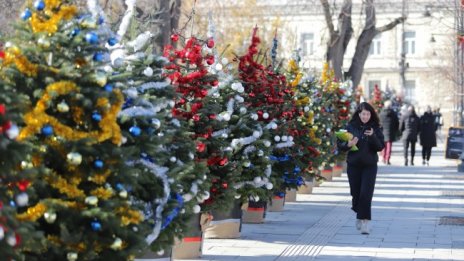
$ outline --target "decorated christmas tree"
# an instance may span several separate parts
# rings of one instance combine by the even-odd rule
[[[170,82],[162,73],[168,62],[166,58],[152,54],[148,48],[153,35],[149,32],[144,32],[139,34],[133,33],[134,37],[109,47],[111,51],[112,67],[113,75],[110,79],[117,80],[116,86],[120,87],[125,95],[125,102],[123,108],[118,117],[123,132],[128,139],[122,146],[131,152],[132,158],[126,158],[129,164],[138,170],[139,187],[132,189],[140,202],[145,202],[145,219],[153,229],[147,236],[147,241],[151,246],[151,250],[160,253],[174,243],[174,238],[182,238],[183,233],[186,229],[186,220],[194,213],[199,213],[200,208],[199,204],[209,197],[209,181],[205,180],[206,164],[195,162],[196,145],[192,139],[186,122],[172,117],[172,110],[174,106],[174,101],[178,96]],[[117,34],[117,39],[123,39],[134,9],[133,5],[128,7],[128,11],[123,19]]]
[[[20,215],[21,220],[36,222],[37,228],[44,233],[48,244],[43,248],[31,248],[24,251],[27,256],[26,260],[127,260],[138,254],[146,245],[144,235],[151,230],[141,213],[146,204],[138,202],[140,183],[137,170],[126,163],[126,151],[119,146],[130,136],[123,132],[117,122],[117,117],[124,102],[123,94],[108,76],[105,66],[110,57],[103,45],[106,41],[112,45],[115,40],[103,24],[104,18],[95,1],[88,1],[90,13],[80,13],[70,1],[48,0],[39,0],[24,10],[15,38],[8,41],[1,74],[8,84],[14,85],[17,92],[30,100],[30,105],[24,117],[24,125],[18,137],[23,142],[32,142],[40,148],[31,161],[34,166],[44,165],[46,172],[35,179],[32,186],[37,196],[36,200],[31,200],[25,212]],[[157,197],[162,198],[162,190]]]
[[[44,246],[44,241],[41,233],[36,231],[32,223],[21,220],[17,218],[27,207],[29,200],[33,198],[34,194],[30,185],[39,171],[37,168],[32,168],[31,164],[33,147],[29,144],[16,141],[19,130],[16,124],[21,122],[21,113],[27,103],[24,96],[18,95],[15,91],[13,87],[0,82],[0,185],[2,188],[0,191],[0,251],[4,260],[24,260],[21,250],[28,247],[41,248]],[[0,68],[5,54],[0,50]]]
[[[232,185],[240,170],[234,161],[231,161],[232,151],[229,140],[228,128],[229,122],[233,116],[234,111],[228,108],[230,96],[221,95],[218,89],[219,81],[217,76],[208,71],[210,65],[215,64],[215,58],[211,50],[214,46],[214,39],[201,40],[194,37],[185,38],[185,45],[178,49],[171,45],[165,47],[164,55],[171,62],[166,66],[167,74],[179,96],[172,111],[174,117],[180,121],[185,121],[188,125],[188,129],[192,134],[191,138],[196,142],[196,160],[207,164],[209,171],[207,179],[211,182],[210,196],[202,205],[204,211],[224,207],[232,203],[235,192]],[[173,34],[171,40],[176,44],[183,37],[179,34]]]
[[[382,92],[378,86],[377,83],[374,87],[374,89],[372,95],[372,100],[371,98],[370,103],[376,110],[377,111],[381,111],[379,110],[383,107],[383,103]]]

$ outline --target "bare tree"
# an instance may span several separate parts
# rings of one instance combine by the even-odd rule
[[[390,30],[404,21],[406,17],[402,16],[395,19],[389,23],[380,27],[376,27],[376,17],[374,0],[365,0],[365,23],[362,32],[358,38],[353,58],[349,70],[344,74],[342,70],[343,66],[343,59],[349,42],[353,34],[352,21],[352,0],[344,0],[338,18],[338,26],[337,30],[333,24],[329,1],[328,0],[320,0],[323,7],[325,17],[330,36],[327,49],[327,54],[326,58],[331,64],[335,72],[335,76],[339,79],[352,79],[354,89],[360,82],[366,60],[368,56],[369,48],[372,41],[377,34]]]

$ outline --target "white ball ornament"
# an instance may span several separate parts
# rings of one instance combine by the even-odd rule
[[[327,128],[326,131],[328,133],[332,132],[331,131],[331,128]]]
[[[307,106],[305,106],[304,109],[305,112],[307,112],[311,109]]]
[[[189,193],[187,194],[185,194],[182,196],[185,202],[190,202],[188,201],[192,200],[193,196]]]
[[[256,114],[252,114],[251,117],[253,120],[258,120],[259,116]]]
[[[127,198],[128,194],[126,190],[121,190],[123,191],[120,191],[118,195],[122,198]]]
[[[1,226],[0,227],[0,240],[2,240],[4,238],[5,234],[4,228]]]
[[[225,65],[226,63],[227,65],[229,61],[228,60],[228,59],[225,57],[221,59],[221,63]]]
[[[259,196],[255,195],[257,196],[253,196],[252,199],[252,201],[257,202],[260,200]]]
[[[69,164],[77,166],[77,165],[81,164],[82,160],[82,155],[80,153],[74,152],[72,152],[67,154],[67,161]]]
[[[244,92],[244,88],[245,87],[241,86],[237,89],[237,92],[242,93]]]
[[[288,136],[288,139],[291,143],[294,139],[294,137],[292,136]]]
[[[240,109],[240,113],[243,114],[244,114],[248,111],[247,110],[245,107],[241,107]]]
[[[220,71],[223,69],[223,65],[219,63],[218,62],[215,66],[215,70]]]
[[[267,113],[263,113],[263,117],[264,119],[268,119],[269,118],[269,114]]]
[[[163,250],[159,250],[159,251],[155,253],[159,256],[160,256],[164,255],[165,251]]]
[[[70,109],[68,104],[64,101],[60,102],[57,106],[57,110],[62,113],[65,113],[69,111],[69,109]]]
[[[273,129],[277,129],[278,125],[274,122],[273,121],[271,128]]]
[[[86,196],[85,202],[86,204],[95,206],[96,205],[98,204],[98,198],[95,196],[88,196],[87,198]]]
[[[282,139],[280,137],[276,135],[274,138],[275,141],[278,142]]]
[[[173,157],[170,158],[171,163],[172,162],[176,162],[177,160],[177,158],[173,156]]]
[[[246,167],[250,167],[251,163],[248,161],[247,161],[243,163],[243,166]]]
[[[196,213],[200,213],[201,209],[202,208],[198,205],[195,205],[192,210],[193,210],[193,213],[198,214]]]
[[[151,67],[147,67],[143,72],[144,75],[148,77],[151,77],[153,74],[153,69]]]
[[[7,244],[11,246],[12,247],[16,246],[17,242],[16,237],[15,235],[12,235],[8,236],[6,240]]]
[[[236,199],[240,199],[241,197],[241,195],[238,195],[238,194],[233,197]]]
[[[44,213],[44,219],[45,219],[47,223],[51,224],[54,223],[57,217],[57,214],[53,212],[48,212]]]
[[[27,193],[23,192],[24,193],[21,193],[17,195],[15,200],[17,205],[21,207],[28,205],[29,197]]]
[[[265,141],[264,142],[265,147],[270,147],[271,146],[271,142],[267,140]]]
[[[122,248],[122,240],[120,238],[116,238],[110,247],[114,250],[118,250]]]
[[[267,183],[266,186],[267,189],[269,190],[273,189],[273,184],[271,183]]]
[[[259,138],[260,136],[260,132],[258,131],[253,131],[253,137],[255,138]]]
[[[262,182],[262,178],[260,177],[255,177],[253,180],[254,183],[257,184],[261,183]]]
[[[284,142],[286,142],[288,138],[286,137],[288,136],[282,136],[281,140]]]
[[[16,124],[12,124],[8,130],[7,129],[5,133],[6,135],[9,139],[14,140],[19,134],[19,129],[17,125]]]
[[[264,154],[265,153],[261,150],[259,150],[257,154],[258,156],[262,157]]]
[[[203,199],[202,197],[203,201],[209,199],[210,197],[210,193],[207,191],[206,190],[203,194]]]

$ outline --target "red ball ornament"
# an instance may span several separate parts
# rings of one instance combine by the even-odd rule
[[[6,110],[5,107],[5,105],[1,104],[0,105],[0,115],[4,115]]]
[[[24,191],[29,187],[30,183],[30,181],[26,180],[21,180],[23,181],[19,181],[17,184],[18,187],[20,191]]]
[[[177,42],[179,39],[179,35],[177,34],[173,34],[171,35],[171,39],[173,42]]]
[[[226,158],[224,158],[219,161],[219,165],[222,166],[226,165],[228,163],[228,159]]]
[[[208,94],[208,90],[206,89],[202,89],[200,92],[203,97],[204,97]]]
[[[218,80],[214,80],[212,83],[213,86],[218,86],[219,82]]]
[[[200,144],[199,142],[196,146],[197,151],[200,152],[204,152],[204,151],[206,147],[206,146],[205,144],[200,142]]]
[[[217,116],[215,114],[211,114],[210,116],[209,114],[209,118],[212,120],[215,120]]]
[[[208,48],[213,48],[215,44],[214,40],[215,39],[211,38],[209,40],[208,38],[207,45]]]
[[[2,51],[0,51],[0,59],[4,59],[5,57],[5,53]]]
[[[221,185],[223,189],[227,189],[228,188],[228,184],[226,183],[222,183],[222,185]]]
[[[210,65],[214,64],[215,58],[214,60],[214,56],[209,56],[206,58],[206,62],[209,66]]]
[[[200,116],[196,114],[197,115],[193,115],[192,118],[194,121],[199,121],[200,120]]]

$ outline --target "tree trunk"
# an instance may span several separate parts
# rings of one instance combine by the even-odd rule
[[[344,0],[341,11],[338,18],[338,29],[335,31],[331,18],[328,1],[326,0],[321,0],[324,10],[326,21],[328,23],[330,32],[330,41],[328,42],[327,53],[327,62],[329,62],[334,70],[336,79],[343,80],[343,71],[342,73],[344,55],[346,51],[347,46],[353,34],[351,14],[352,12],[352,0]]]
[[[181,0],[159,0],[155,2],[156,7],[154,9],[158,11],[153,18],[158,21],[152,26],[151,31],[157,35],[153,43],[153,48],[156,53],[161,53],[163,49],[166,44],[170,43],[170,37],[173,31],[178,28],[179,21],[180,17]]]

